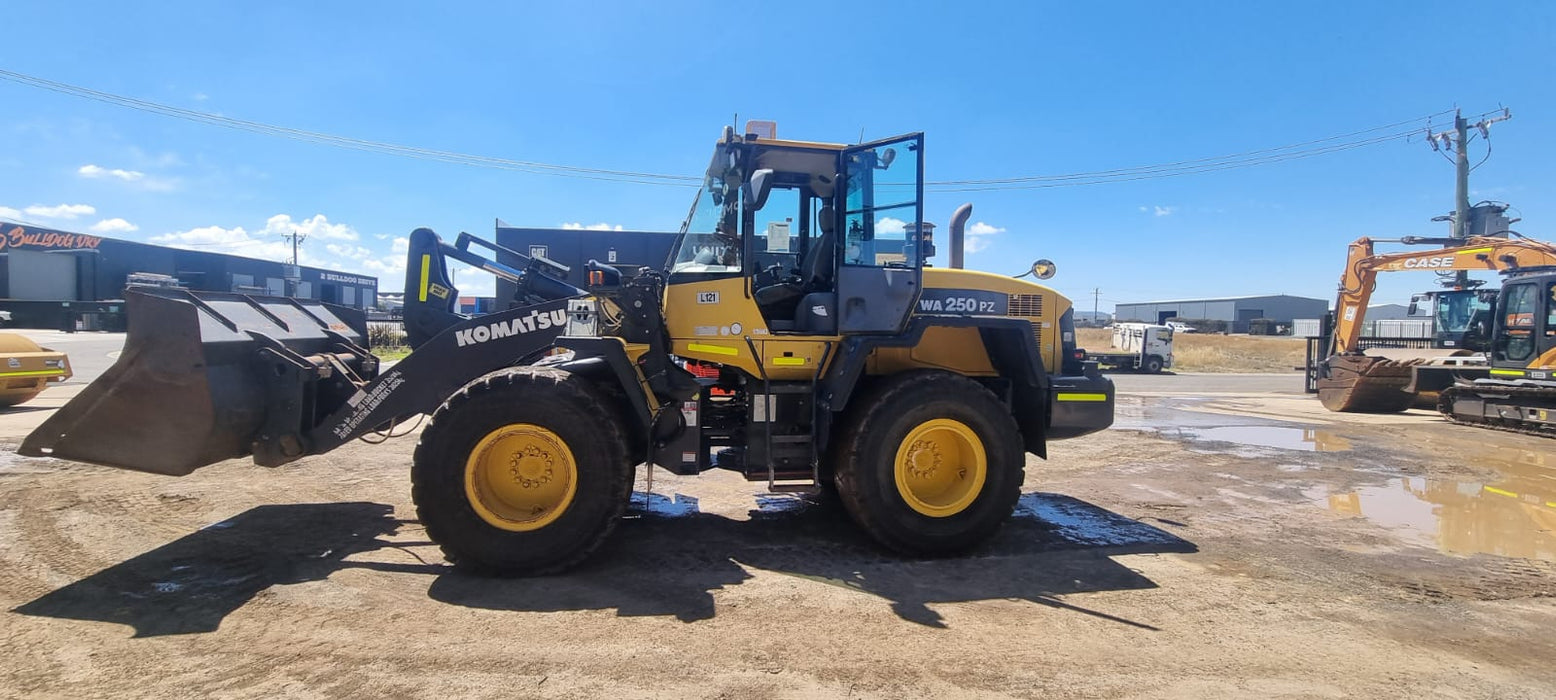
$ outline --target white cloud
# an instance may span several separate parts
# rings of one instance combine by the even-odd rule
[[[137,171],[120,169],[109,169],[93,164],[87,164],[78,168],[78,175],[90,179],[113,178],[128,182],[134,182],[146,178],[145,173]]]
[[[33,205],[25,208],[23,212],[30,217],[49,219],[73,220],[81,216],[89,216],[97,213],[94,206],[81,204],[63,204],[54,206]]]
[[[0,206],[0,218],[15,220],[22,218],[22,214],[20,211],[13,208]]]
[[[288,214],[279,214],[269,218],[260,234],[277,235],[290,235],[295,231],[311,239],[357,241],[360,235],[348,225],[330,223],[325,215],[319,214],[301,221],[294,221]]]
[[[101,233],[121,233],[137,231],[139,227],[122,218],[113,218],[100,221],[90,227],[90,230]]]
[[[150,242],[181,248],[208,249],[214,252],[235,253],[257,257],[263,256],[253,254],[252,249],[239,251],[239,247],[257,244],[283,246],[281,241],[267,242],[252,238],[242,226],[229,229],[213,225],[150,237]]]
[[[1166,217],[1171,215],[1178,211],[1179,207],[1173,206],[1168,206],[1154,205],[1150,207],[1140,206],[1136,208],[1143,213],[1149,213],[1156,217]]]
[[[251,232],[243,227],[208,226],[150,237],[149,242],[172,247],[279,261],[291,259],[292,245],[289,237],[294,230],[308,237],[298,250],[299,263],[303,265],[377,277],[384,290],[398,290],[403,279],[408,238],[394,238],[387,254],[356,242],[361,236],[347,224],[332,223],[322,214],[297,222],[284,213],[269,218],[263,228]],[[463,295],[473,293],[462,289]]]
[[[992,242],[991,237],[1006,231],[1004,227],[997,227],[980,221],[973,224],[965,230],[964,250],[968,253],[976,253],[988,249]]]
[[[591,230],[614,231],[620,231],[624,230],[623,225],[613,225],[606,223],[599,223],[587,225],[577,222],[563,223],[561,228],[568,230]]]
[[[905,231],[906,221],[887,216],[879,219],[875,222],[875,232],[878,234],[899,234]]]

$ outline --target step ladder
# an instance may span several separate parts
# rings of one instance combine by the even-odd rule
[[[814,428],[818,423],[816,414],[818,402],[814,399],[821,374],[831,353],[833,342],[824,340],[822,355],[809,383],[805,385],[785,385],[775,390],[767,373],[761,356],[750,335],[745,338],[763,383],[763,393],[760,400],[768,403],[762,408],[765,417],[763,435],[766,448],[768,480],[768,492],[811,495],[820,493],[819,454],[814,439]],[[801,435],[774,435],[772,428],[776,411],[774,396],[779,393],[808,393],[811,397],[812,433]],[[809,472],[790,471],[780,472],[775,469],[774,445],[807,447]]]

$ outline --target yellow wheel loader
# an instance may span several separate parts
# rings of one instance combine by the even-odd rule
[[[850,146],[763,138],[726,128],[666,267],[629,274],[595,261],[576,271],[463,234],[451,246],[425,228],[410,236],[404,318],[412,354],[385,371],[368,349],[361,313],[312,301],[158,289],[127,290],[130,336],[118,364],[26,439],[21,452],[176,475],[246,453],[268,467],[324,452],[422,413],[432,414],[416,447],[411,477],[419,518],[450,560],[467,569],[504,574],[552,573],[577,563],[598,546],[628,505],[636,464],[683,474],[730,468],[777,491],[835,487],[851,516],[881,544],[912,556],[959,552],[988,538],[1015,508],[1027,453],[1046,458],[1046,442],[1102,430],[1113,421],[1114,387],[1075,346],[1070,300],[1039,284],[967,270],[926,268],[931,242],[923,235],[923,135]],[[476,317],[458,315],[446,263],[452,257],[517,284],[509,309]]]

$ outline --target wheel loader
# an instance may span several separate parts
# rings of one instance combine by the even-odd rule
[[[1022,486],[1026,453],[1046,458],[1047,442],[1103,430],[1113,421],[1114,387],[1076,347],[1070,300],[1037,283],[969,270],[927,267],[932,241],[922,236],[924,136],[919,133],[858,145],[788,141],[725,129],[667,265],[630,274],[592,260],[579,271],[462,233],[451,245],[426,228],[410,235],[403,316],[412,354],[385,369],[369,351],[361,312],[308,300],[164,289],[127,290],[130,335],[118,363],[26,439],[21,452],[179,476],[217,461],[247,455],[264,467],[322,454],[362,436],[385,435],[417,414],[431,414],[415,449],[411,477],[418,517],[451,562],[468,569],[503,575],[557,572],[583,560],[602,542],[629,504],[636,464],[689,476],[714,467],[735,470],[775,491],[834,489],[852,518],[883,546],[913,556],[951,555],[984,541],[1012,513]],[[458,315],[447,265],[452,258],[511,281],[518,289],[507,310],[474,317]]]

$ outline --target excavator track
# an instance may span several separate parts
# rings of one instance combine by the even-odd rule
[[[1438,410],[1450,421],[1456,424],[1486,428],[1547,438],[1556,438],[1556,423],[1542,423],[1519,419],[1491,418],[1456,413],[1453,409],[1454,401],[1461,396],[1483,396],[1487,393],[1532,399],[1530,402],[1516,404],[1527,407],[1531,403],[1550,403],[1550,408],[1540,407],[1556,417],[1556,386],[1538,386],[1494,385],[1495,392],[1480,392],[1475,385],[1461,384],[1444,389],[1439,395]]]

